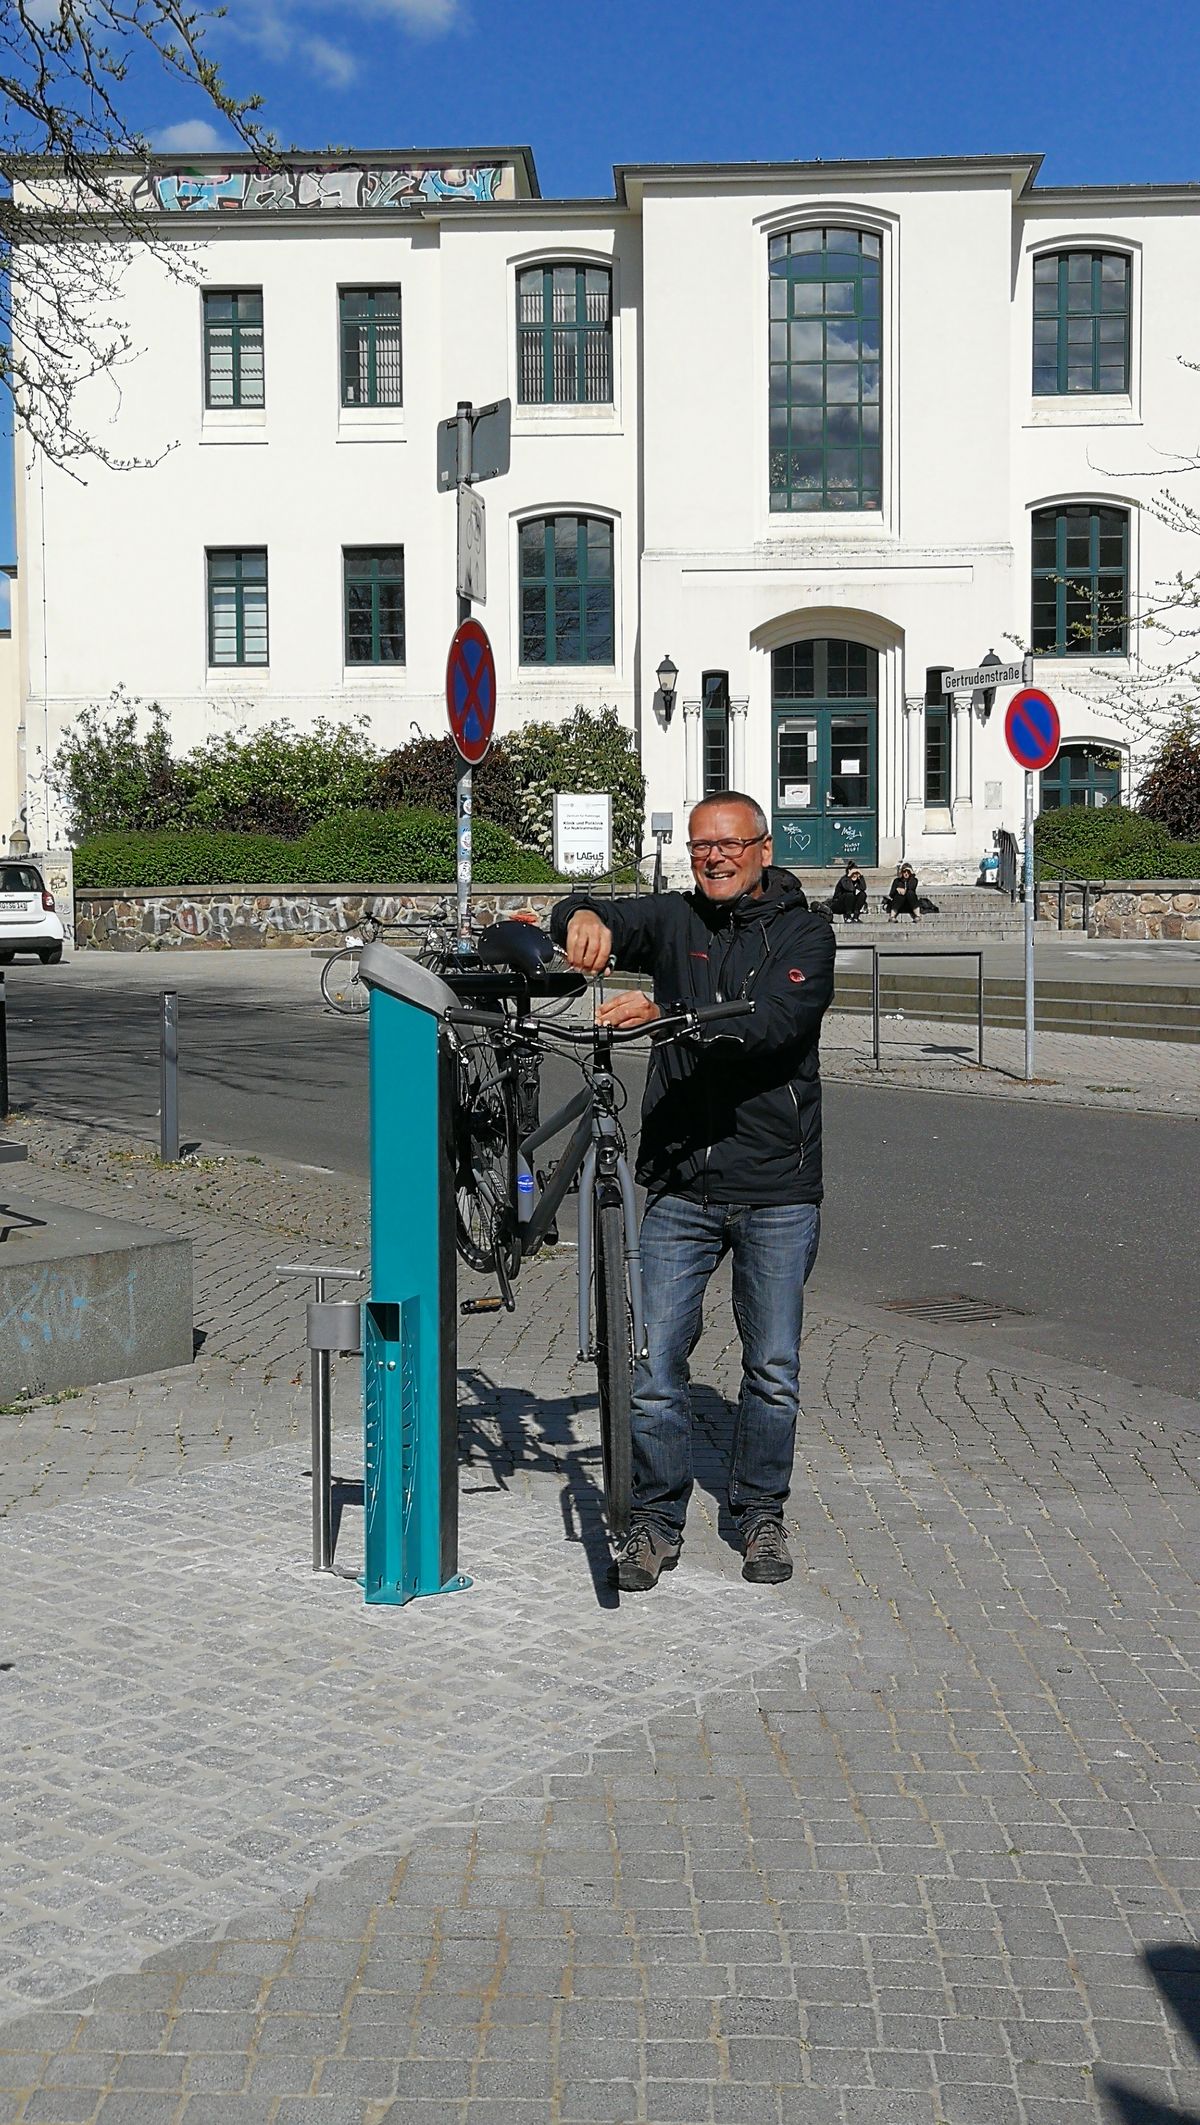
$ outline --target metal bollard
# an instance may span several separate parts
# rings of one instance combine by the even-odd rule
[[[10,1112],[7,1031],[6,983],[4,974],[0,971],[0,1120],[8,1120]]]
[[[165,1163],[177,1162],[180,1155],[180,1139],[178,1085],[178,992],[165,991],[161,998],[160,1047],[160,1160]]]
[[[362,1351],[361,1307],[359,1301],[327,1301],[324,1288],[328,1279],[364,1280],[365,1270],[311,1265],[277,1265],[276,1277],[302,1276],[314,1279],[314,1298],[306,1308],[306,1343],[310,1353],[311,1448],[312,1467],[312,1571],[331,1572],[333,1568],[331,1444],[331,1354],[355,1354]]]

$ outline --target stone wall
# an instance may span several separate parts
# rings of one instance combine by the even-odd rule
[[[1158,941],[1166,939],[1200,939],[1200,881],[1160,881],[1117,880],[1089,882],[1088,937]],[[1038,887],[1038,918],[1056,927],[1058,920],[1058,884],[1045,882]],[[1073,887],[1066,890],[1064,928],[1078,932],[1083,928],[1083,903],[1081,891]]]
[[[109,889],[78,889],[75,896],[76,948],[120,951],[334,946],[356,931],[365,913],[374,912],[384,923],[423,922],[446,897],[445,887],[281,886],[217,886],[121,894]],[[562,886],[535,889],[503,886],[478,888],[472,900],[478,918],[484,922],[520,912],[543,914],[569,888]]]

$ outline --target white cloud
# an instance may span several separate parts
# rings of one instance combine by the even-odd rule
[[[354,17],[391,20],[400,30],[412,36],[425,38],[446,35],[464,19],[464,0],[239,0],[238,8],[224,17],[224,29],[253,44],[271,60],[281,63],[297,61],[334,89],[344,89],[357,79],[361,70],[358,56],[346,42],[336,40],[336,33],[349,34]]]
[[[229,147],[228,139],[215,126],[205,119],[195,119],[178,123],[156,131],[152,137],[154,147],[161,152],[202,153]]]

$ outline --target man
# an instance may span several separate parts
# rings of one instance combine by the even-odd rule
[[[705,800],[692,811],[688,831],[694,891],[616,901],[571,898],[555,905],[549,928],[572,966],[591,975],[610,965],[653,976],[653,998],[632,990],[607,999],[598,1015],[615,1028],[650,1024],[682,1002],[753,1001],[753,1013],[711,1034],[665,1043],[651,1050],[637,1172],[648,1193],[641,1240],[648,1352],[635,1368],[633,1408],[633,1521],[615,1560],[617,1584],[626,1591],[648,1591],[678,1560],[693,1477],[688,1360],[701,1331],[704,1290],[726,1252],[732,1255],[734,1311],[744,1366],[732,1444],[729,1503],[744,1546],[743,1577],[755,1583],[778,1583],[792,1574],[783,1520],[794,1452],[804,1285],[817,1257],[822,1192],[818,1032],[833,992],[834,938],[830,923],[812,915],[792,875],[772,868],[768,820],[753,798],[728,790]]]

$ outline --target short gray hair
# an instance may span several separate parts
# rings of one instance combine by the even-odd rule
[[[720,806],[739,806],[749,811],[753,816],[756,834],[760,836],[768,836],[771,830],[769,821],[761,805],[751,796],[741,791],[726,789],[706,795],[693,807],[689,817],[689,829],[697,813],[703,810]]]

